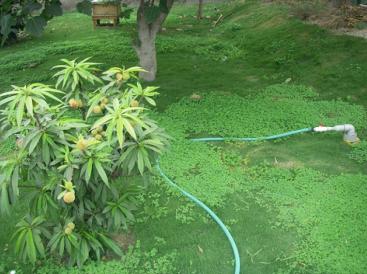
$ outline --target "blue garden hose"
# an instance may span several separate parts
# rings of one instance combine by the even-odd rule
[[[232,236],[229,231],[225,225],[221,220],[210,208],[197,198],[180,187],[163,172],[160,166],[159,161],[157,161],[157,169],[162,177],[165,179],[167,183],[175,188],[180,191],[183,195],[187,197],[195,203],[206,211],[219,226],[223,231],[231,245],[235,261],[235,267],[234,274],[240,274],[240,258],[237,246]],[[270,136],[260,137],[237,138],[231,137],[219,137],[197,138],[191,139],[192,141],[197,142],[225,141],[245,141],[247,142],[252,141],[271,140],[276,139],[307,132],[312,132],[314,128],[305,128],[303,129],[295,130],[280,134]]]
[[[305,128],[303,129],[302,129],[291,131],[285,133],[274,135],[262,137],[247,137],[243,138],[227,137],[215,137],[201,138],[197,138],[191,139],[192,141],[197,142],[201,142],[222,141],[244,141],[248,142],[253,141],[272,140],[289,136],[299,134],[306,132],[310,132],[313,131],[313,128]]]

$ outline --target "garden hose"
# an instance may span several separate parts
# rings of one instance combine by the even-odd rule
[[[183,189],[179,186],[164,173],[161,168],[158,160],[156,166],[158,171],[168,184],[172,186],[181,192],[185,196],[191,200],[206,211],[219,226],[222,230],[226,236],[231,245],[235,261],[235,267],[234,274],[240,274],[240,258],[237,246],[234,239],[225,225],[221,220],[210,208],[197,198]],[[314,128],[305,128],[303,129],[295,130],[280,134],[270,136],[260,137],[237,138],[231,137],[217,137],[197,138],[191,139],[191,141],[198,142],[226,141],[245,141],[247,142],[252,141],[271,140],[276,139],[307,132],[312,132]]]
[[[210,208],[197,198],[180,187],[174,182],[166,175],[164,173],[161,169],[158,161],[157,166],[157,168],[160,174],[169,184],[177,189],[184,195],[194,202],[199,206],[205,210],[220,227],[223,231],[230,243],[232,248],[235,260],[235,274],[239,274],[240,272],[240,259],[238,249],[234,240],[232,236],[229,231],[225,225],[221,220]]]
[[[197,142],[202,142],[223,141],[245,141],[247,142],[254,141],[271,140],[285,137],[293,135],[300,134],[305,132],[309,132],[313,131],[313,128],[305,128],[303,129],[302,129],[291,131],[284,133],[270,136],[260,137],[247,137],[243,138],[227,137],[217,137],[197,138],[191,139],[192,141]]]

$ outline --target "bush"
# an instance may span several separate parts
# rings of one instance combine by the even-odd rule
[[[14,235],[16,252],[22,260],[33,263],[50,253],[68,261],[72,265],[76,264],[81,265],[91,258],[99,260],[109,249],[121,257],[121,251],[109,235],[127,227],[134,219],[133,213],[136,208],[136,197],[140,191],[139,186],[123,184],[113,178],[119,174],[140,173],[150,170],[155,159],[164,149],[168,143],[168,137],[155,121],[149,119],[148,106],[155,106],[156,87],[142,87],[135,73],[143,70],[137,66],[128,69],[113,67],[100,75],[95,63],[90,62],[86,59],[79,62],[63,59],[64,64],[54,67],[56,82],[55,87],[37,83],[21,87],[13,86],[13,90],[0,94],[0,106],[7,106],[2,112],[1,126],[6,132],[4,138],[16,136],[16,151],[9,157],[0,161],[0,211],[4,214],[9,212],[10,205],[15,203],[19,195],[19,188],[25,185],[32,188],[29,210],[26,215],[17,225],[17,229]]]

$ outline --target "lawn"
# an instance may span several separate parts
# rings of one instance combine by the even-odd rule
[[[195,5],[176,5],[157,41],[159,71],[157,81],[152,84],[160,86],[157,111],[152,114],[173,138],[170,150],[160,159],[163,170],[181,186],[202,200],[218,214],[230,230],[239,248],[243,273],[367,273],[367,211],[365,207],[367,200],[367,144],[362,140],[366,137],[367,75],[367,41],[360,38],[333,35],[328,31],[289,17],[287,7],[250,1],[205,6],[205,14],[212,16],[199,22],[194,17]],[[16,221],[28,203],[25,194],[9,217],[1,217],[0,248],[0,273],[16,268],[18,273],[145,273],[220,274],[233,272],[233,259],[230,247],[218,226],[199,208],[169,187],[156,173],[142,178],[125,177],[121,179],[148,185],[148,189],[140,198],[141,209],[130,233],[136,243],[121,260],[106,260],[89,264],[82,269],[62,267],[55,261],[41,261],[33,268],[16,261],[9,242]],[[51,82],[51,67],[59,63],[60,58],[82,58],[92,56],[94,61],[104,63],[103,67],[137,65],[137,59],[131,46],[135,26],[133,18],[114,30],[99,29],[94,31],[89,17],[76,13],[67,13],[50,21],[42,38],[29,38],[15,45],[0,50],[0,91],[7,91],[11,84],[22,85],[32,82]],[[345,144],[338,133],[323,134],[309,133],[276,141],[247,143],[230,142],[218,143],[193,143],[188,138],[211,136],[236,137],[250,137],[272,135],[296,129],[316,126],[321,123],[327,125],[350,123],[355,126],[362,142],[354,148]],[[1,156],[13,150],[14,140],[6,140],[0,147]],[[219,17],[215,8],[227,15],[221,24],[213,28],[212,21]],[[200,94],[201,99],[197,101],[190,99],[192,93]]]

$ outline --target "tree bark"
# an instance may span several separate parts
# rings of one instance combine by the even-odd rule
[[[146,72],[141,72],[139,76],[146,81],[154,81],[156,77],[157,71],[157,66],[156,49],[155,42],[157,34],[168,15],[168,14],[161,11],[159,15],[154,22],[148,23],[145,18],[145,5],[144,0],[140,0],[140,3],[137,14],[138,41],[137,46],[136,44],[135,49],[139,58],[139,63],[142,68],[146,70]],[[167,8],[170,12],[174,0],[167,0]]]
[[[140,22],[138,30],[139,34],[139,38],[138,45],[136,48],[137,55],[138,53],[140,67],[146,70],[146,72],[141,72],[140,75],[141,78],[146,81],[154,81],[156,77],[157,69],[156,50],[155,43],[156,33],[150,29],[149,25],[143,22]]]
[[[203,18],[203,3],[204,5],[203,1],[205,0],[199,0],[197,15],[197,19],[199,20]]]

